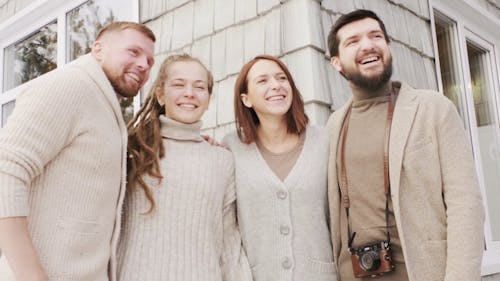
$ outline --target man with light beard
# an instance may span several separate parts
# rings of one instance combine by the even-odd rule
[[[115,279],[115,254],[120,226],[121,205],[125,194],[127,133],[119,103],[119,98],[135,96],[147,80],[154,60],[154,47],[155,37],[151,30],[144,25],[130,22],[115,22],[101,30],[93,44],[91,53],[83,56],[61,68],[28,82],[22,89],[16,101],[16,106],[6,125],[0,132],[0,247],[2,254],[0,258],[0,280],[52,280],[106,281]]]
[[[357,10],[342,16],[332,26],[328,39],[331,63],[349,82],[353,97],[340,109],[332,114],[327,125],[331,139],[328,179],[333,251],[340,281],[365,280],[419,281],[426,280],[469,281],[479,280],[483,247],[483,227],[484,213],[469,142],[461,120],[453,104],[443,95],[431,90],[417,90],[403,82],[391,81],[392,69],[392,59],[388,36],[384,24],[376,14],[367,10]]]

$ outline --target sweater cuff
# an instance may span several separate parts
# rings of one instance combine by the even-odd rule
[[[20,180],[16,178],[6,174],[0,173],[0,218],[14,217],[27,216],[29,212],[28,201],[28,192],[27,188],[24,183]]]

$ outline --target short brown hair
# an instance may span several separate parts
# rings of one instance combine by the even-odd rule
[[[98,33],[96,40],[100,39],[103,35],[109,32],[111,32],[122,31],[126,29],[133,29],[138,31],[143,34],[149,38],[154,42],[156,41],[156,38],[154,34],[151,29],[149,29],[146,25],[139,23],[124,21],[115,21],[117,22],[113,22],[106,26],[101,29]]]
[[[244,105],[240,95],[248,92],[248,82],[247,77],[250,70],[257,61],[262,60],[268,60],[277,63],[286,75],[292,90],[292,103],[290,108],[286,114],[287,126],[288,133],[300,134],[304,131],[308,123],[308,118],[304,109],[304,103],[301,95],[295,84],[290,72],[284,63],[276,57],[268,55],[258,55],[243,66],[236,80],[234,91],[234,104],[236,127],[239,139],[243,142],[248,144],[257,141],[257,128],[260,122],[256,113],[253,108],[249,108]]]
[[[382,20],[372,11],[368,10],[359,9],[351,12],[342,16],[338,18],[331,28],[328,37],[328,46],[330,57],[338,56],[339,46],[340,42],[337,36],[339,30],[344,26],[352,22],[358,21],[367,18],[371,18],[377,21],[384,35],[386,42],[389,44],[390,40],[384,24]]]

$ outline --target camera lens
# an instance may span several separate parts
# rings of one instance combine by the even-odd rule
[[[365,271],[369,272],[377,270],[380,267],[381,263],[380,258],[378,252],[370,250],[362,253],[360,255],[359,261],[360,265]]]

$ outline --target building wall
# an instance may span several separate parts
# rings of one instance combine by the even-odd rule
[[[149,0],[140,0],[140,20],[153,29],[159,38],[156,51],[158,61],[173,53],[188,52],[198,57],[212,70],[216,82],[210,107],[204,118],[204,127],[218,139],[234,126],[233,101],[233,86],[238,73],[243,64],[255,56],[264,53],[278,56],[287,64],[304,98],[307,112],[313,124],[324,124],[332,110],[339,108],[350,96],[348,85],[342,77],[330,66],[326,40],[331,25],[340,15],[358,8],[366,8],[376,11],[386,23],[392,42],[391,44],[394,56],[395,78],[405,80],[416,87],[437,88],[429,15],[428,0],[414,1],[360,0],[353,1],[315,0],[172,0],[167,1]],[[420,72],[424,75],[413,75]]]

